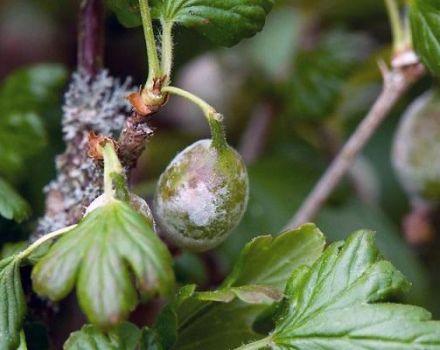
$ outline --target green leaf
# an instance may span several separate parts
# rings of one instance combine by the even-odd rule
[[[280,291],[284,290],[286,282],[294,270],[300,266],[312,264],[321,255],[325,242],[322,234],[313,224],[307,224],[295,230],[286,232],[274,238],[270,236],[264,236],[258,237],[245,246],[231,274],[217,292],[219,297],[217,301],[230,301],[231,293],[243,300],[255,302],[269,302],[268,294],[273,299],[278,299],[279,295],[271,295],[276,289]],[[268,305],[256,305],[245,303],[240,300],[235,300],[226,304],[200,301],[197,293],[192,297],[188,298],[177,308],[178,322],[178,337],[175,349],[205,349],[216,350],[231,349],[247,341],[263,337],[252,328],[254,324],[260,315],[268,309]],[[264,290],[255,290],[255,285],[265,286]]]
[[[412,0],[410,3],[410,19],[413,44],[418,54],[423,62],[434,74],[439,75],[440,73],[440,3],[436,0]]]
[[[139,6],[139,0],[106,0],[106,4],[116,15],[120,23],[124,26],[130,28],[140,26],[142,23]]]
[[[271,286],[282,291],[288,278],[294,269],[302,265],[307,265],[313,263],[321,254],[324,248],[325,242],[324,234],[313,224],[306,224],[297,229],[287,231],[275,237],[268,235],[255,238],[243,248],[241,253],[231,273],[222,285],[223,288],[235,286],[242,286],[252,284]]]
[[[116,324],[125,319],[138,303],[137,289],[143,297],[150,297],[155,294],[165,295],[169,293],[174,281],[171,257],[166,247],[149,226],[148,219],[121,201],[114,200],[105,206],[97,208],[89,214],[71,231],[67,233],[51,247],[47,255],[35,265],[32,275],[34,289],[40,296],[46,296],[55,301],[62,299],[71,291],[76,283],[79,303],[91,322],[101,327],[108,327]]]
[[[46,143],[46,133],[44,128],[42,114],[47,106],[52,105],[58,100],[59,90],[65,82],[66,72],[62,66],[54,64],[42,64],[18,70],[7,78],[0,87],[0,174],[12,179],[16,177],[18,171],[22,171],[26,160],[31,156],[37,153]]]
[[[21,282],[19,267],[20,263],[15,257],[10,257],[0,261],[0,349],[9,350],[15,350],[19,346],[20,340],[20,333],[26,310],[25,300]]]
[[[347,76],[360,61],[368,50],[369,44],[365,36],[338,31],[334,31],[326,34],[320,41],[318,45],[314,50],[304,51],[299,53],[296,58],[294,66],[294,73],[286,91],[287,100],[290,102],[288,108],[288,113],[293,115],[297,118],[306,119],[320,119],[328,117],[337,106],[338,97],[346,81]]]
[[[162,345],[164,349],[169,349],[173,347],[176,342],[177,338],[178,319],[177,310],[181,305],[193,295],[196,287],[195,285],[188,285],[181,288],[177,293],[172,301],[165,306],[157,318],[153,328],[146,339],[150,342],[154,340]]]
[[[149,2],[155,18],[178,23],[187,27],[196,29],[216,44],[226,46],[233,46],[245,38],[252,37],[263,28],[267,14],[269,13],[273,5],[273,0],[154,0]],[[137,2],[134,0],[107,0],[108,5],[117,15],[122,24],[131,27],[141,24]]]
[[[106,334],[92,325],[86,325],[82,327],[80,331],[72,333],[64,345],[63,349],[66,350],[136,350],[141,336],[141,331],[134,325],[128,322],[124,322]]]
[[[20,337],[19,348],[18,346],[17,350],[26,350],[28,349],[27,345],[26,338],[25,334],[23,330],[21,330],[20,333]]]
[[[18,222],[20,222],[27,218],[30,212],[30,208],[26,201],[4,180],[0,177],[0,215],[8,219],[13,219]]]
[[[287,299],[283,304],[277,319],[275,329],[267,339],[267,345],[273,349],[333,349],[337,350],[394,349],[440,349],[440,323],[432,321],[430,314],[423,309],[411,306],[387,303],[381,303],[409,289],[409,282],[388,262],[383,260],[374,244],[374,233],[366,231],[358,231],[350,236],[345,243],[339,242],[332,244],[312,267],[302,267],[295,271],[286,288]]]
[[[204,349],[217,350],[232,349],[247,341],[263,338],[263,335],[255,331],[253,326],[258,318],[268,307],[264,305],[247,304],[239,300],[235,300],[229,303],[225,303],[201,302],[194,298],[189,298],[178,310],[179,322],[177,343],[172,350],[183,350]]]
[[[1,247],[0,254],[0,259],[3,259],[9,257],[18,253],[25,249],[28,245],[28,241],[20,241],[16,242],[10,242],[6,243]]]
[[[145,327],[142,331],[141,335],[140,346],[139,350],[164,350],[164,348],[160,342],[159,337],[155,330]]]
[[[191,28],[195,28],[212,41],[217,44],[227,46],[233,46],[243,39],[253,36],[263,28],[267,14],[269,13],[273,5],[273,0],[163,0],[161,1],[156,1],[156,12],[160,14],[160,17],[170,20]]]

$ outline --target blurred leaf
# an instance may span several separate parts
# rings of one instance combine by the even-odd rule
[[[204,285],[207,280],[207,273],[206,268],[203,261],[199,255],[186,251],[181,253],[181,254],[174,258],[174,267],[177,279],[180,283],[187,284],[194,283],[198,285]]]
[[[28,243],[25,241],[21,241],[17,242],[11,242],[7,243],[2,246],[0,254],[0,258],[3,259],[9,257],[18,253],[27,247]]]
[[[276,79],[285,79],[286,74],[290,69],[292,57],[295,55],[298,44],[301,26],[303,21],[298,11],[291,7],[285,7],[275,10],[268,16],[264,31],[248,43],[248,49],[253,61],[271,78]]]
[[[124,26],[130,28],[140,26],[142,23],[139,6],[139,0],[106,0],[107,5],[116,15],[120,23]]]
[[[20,222],[27,218],[30,212],[30,207],[20,196],[7,182],[0,178],[0,215],[8,219],[13,219],[18,222]]]
[[[146,327],[142,330],[139,350],[164,350],[164,348],[160,342],[157,333],[152,329]]]
[[[21,280],[19,268],[20,262],[14,257],[10,257],[0,261],[0,349],[9,350],[16,350],[20,342],[20,332],[22,328],[22,324],[26,310],[26,305]]]
[[[264,25],[266,16],[270,11],[273,4],[273,0],[194,0],[190,1],[184,0],[153,0],[150,4],[153,14],[155,18],[178,23],[187,27],[196,29],[216,44],[227,46],[233,46],[243,39],[250,37],[261,31]],[[137,2],[133,0],[107,0],[108,6],[117,13],[118,17],[122,24],[130,27],[141,24]]]
[[[0,173],[9,178],[15,178],[19,171],[23,170],[24,162],[31,156],[37,153],[46,144],[46,137],[41,114],[48,105],[53,105],[58,99],[59,88],[65,83],[66,71],[62,66],[54,64],[42,64],[16,71],[5,80],[0,87]]]
[[[80,331],[72,333],[64,345],[63,349],[66,350],[136,350],[138,345],[141,334],[141,331],[134,325],[128,322],[124,322],[107,333],[105,333],[92,325],[86,325],[82,327]]]
[[[371,19],[376,19],[380,14],[386,19],[383,3],[381,0],[359,0],[355,2],[348,0],[296,0],[305,8],[309,11],[313,11],[313,13],[322,15],[326,19],[330,18],[334,20],[354,23],[359,24],[359,21],[365,21],[371,26]]]
[[[25,334],[23,330],[21,330],[20,333],[20,339],[19,348],[18,346],[17,350],[28,350]]]
[[[440,3],[436,0],[412,0],[410,3],[410,17],[411,29],[413,40],[413,44],[418,54],[426,66],[436,75],[440,75]]]
[[[152,230],[146,218],[121,201],[114,200],[110,203],[91,212],[73,229],[52,246],[46,256],[35,265],[32,275],[34,289],[40,296],[46,296],[55,301],[62,299],[71,291],[76,283],[79,303],[91,322],[101,327],[113,326],[125,318],[138,304],[137,288],[143,297],[150,297],[157,293],[164,295],[168,294],[173,285],[174,278],[171,263],[171,257],[167,249]]]
[[[289,349],[294,348],[299,350],[315,348],[338,349],[404,349],[427,348],[440,349],[440,322],[431,322],[431,315],[423,309],[412,306],[387,303],[381,303],[408,289],[410,282],[388,262],[382,259],[374,244],[374,235],[367,231],[358,231],[351,235],[346,242],[339,242],[332,244],[312,267],[301,267],[292,275],[285,292],[288,297],[280,311],[275,329],[266,340],[271,349]]]
[[[355,67],[349,77],[346,78],[341,88],[334,114],[339,120],[346,121],[350,121],[358,123],[359,120],[364,117],[378,96],[382,87],[382,77],[377,62],[381,59],[389,60],[390,52],[388,48],[376,51],[362,64]]]
[[[321,119],[329,116],[337,104],[337,98],[345,82],[347,76],[368,52],[369,43],[366,37],[358,34],[352,34],[338,31],[334,31],[326,34],[320,41],[316,49],[299,53],[295,60],[293,76],[286,92],[286,98],[290,103],[287,112],[296,118],[311,119]]]

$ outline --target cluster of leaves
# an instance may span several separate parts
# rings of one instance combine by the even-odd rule
[[[422,308],[388,302],[407,290],[410,285],[406,278],[388,262],[382,259],[374,243],[374,233],[367,231],[354,232],[345,242],[332,243],[322,254],[324,243],[322,233],[312,225],[306,225],[295,231],[287,232],[275,238],[264,236],[255,239],[244,248],[232,272],[216,292],[196,292],[194,284],[182,287],[172,302],[165,306],[152,327],[140,330],[127,322],[106,334],[89,325],[72,334],[65,345],[65,349],[203,349],[232,349],[238,347],[246,348],[299,349],[322,348],[335,349],[440,349],[440,322],[432,321],[429,313]],[[260,297],[260,290],[256,289],[244,298],[237,294],[238,300],[222,297],[230,291],[250,284],[264,285],[276,291],[283,291],[283,298],[281,302]],[[280,249],[288,254],[279,254]]]

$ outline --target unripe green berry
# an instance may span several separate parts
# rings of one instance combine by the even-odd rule
[[[249,189],[247,170],[240,156],[234,149],[227,145],[220,148],[214,146],[211,140],[201,140],[191,145],[176,156],[159,179],[155,202],[155,215],[164,228],[164,235],[178,246],[194,251],[205,251],[215,247],[225,240],[230,233],[239,223],[246,209]]]
[[[414,201],[425,201],[435,203],[440,202],[440,91],[436,90],[424,94],[420,97],[411,105],[403,116],[394,139],[393,152],[393,164],[404,188]]]

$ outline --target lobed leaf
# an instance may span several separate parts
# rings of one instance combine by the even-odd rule
[[[169,293],[174,281],[171,256],[165,246],[152,230],[147,219],[123,202],[115,200],[104,206],[96,209],[89,214],[73,229],[52,246],[47,254],[35,265],[32,275],[34,291],[55,301],[62,299],[71,291],[76,283],[79,303],[91,322],[101,327],[113,326],[126,318],[138,303],[138,292],[144,297],[150,297],[155,294],[165,295]],[[133,283],[133,277],[137,284]]]
[[[374,244],[373,232],[359,231],[350,236],[345,243],[341,242],[336,243],[327,248],[322,257],[311,267],[300,267],[292,276],[286,288],[287,299],[283,304],[277,319],[275,329],[268,339],[268,346],[273,349],[336,349],[340,350],[391,349],[440,349],[440,322],[431,321],[431,314],[420,308],[412,306],[386,303],[380,303],[408,289],[410,283],[388,262],[383,260]]]
[[[440,75],[440,3],[436,0],[412,0],[410,3],[410,22],[414,48],[427,68],[436,75]]]
[[[263,28],[265,20],[273,5],[274,0],[154,0],[149,2],[152,8],[153,16],[157,19],[175,22],[187,27],[196,29],[216,44],[226,46],[233,46],[243,39],[253,36]],[[141,24],[137,0],[107,0],[107,4],[117,15],[122,24],[131,27]]]

